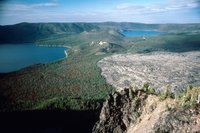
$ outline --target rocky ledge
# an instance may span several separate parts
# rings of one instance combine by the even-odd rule
[[[174,98],[171,98],[171,95],[166,93],[159,95],[154,94],[153,91],[149,91],[147,85],[147,88],[143,87],[142,89],[133,89],[135,88],[126,89],[116,92],[110,95],[104,103],[100,115],[99,121],[95,125],[93,129],[93,133],[164,133],[186,132],[195,133],[200,132],[200,107],[196,101],[200,88],[190,88],[184,93],[178,97]]]

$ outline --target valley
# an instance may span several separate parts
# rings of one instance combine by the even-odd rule
[[[200,50],[200,41],[198,29],[200,28],[200,24],[176,25],[170,24],[168,25],[127,23],[112,23],[109,22],[105,23],[69,23],[61,24],[57,23],[39,24],[23,23],[12,26],[1,26],[0,31],[6,35],[1,29],[5,30],[7,28],[14,30],[21,33],[16,35],[22,35],[27,34],[27,29],[31,30],[36,28],[26,28],[29,27],[40,27],[37,31],[41,33],[46,32],[45,28],[49,28],[49,36],[40,36],[40,38],[34,41],[37,45],[48,46],[70,47],[68,54],[68,58],[60,60],[59,61],[45,64],[36,64],[18,71],[6,74],[0,74],[1,102],[0,110],[22,110],[62,108],[63,109],[69,108],[70,109],[93,109],[100,108],[101,102],[96,104],[95,101],[102,101],[111,92],[117,87],[119,83],[107,83],[105,78],[101,74],[101,69],[98,67],[97,62],[106,57],[117,54],[126,54],[149,53],[157,51],[178,52],[183,52],[196,51]],[[126,37],[119,31],[134,29],[140,29],[138,28],[149,30],[157,29],[159,31],[165,32],[168,34],[154,36],[137,37]],[[16,28],[21,28],[22,26],[24,30],[16,30]],[[87,107],[90,103],[95,106]],[[4,40],[0,39],[0,43]],[[145,75],[148,73],[140,73]],[[147,77],[151,76],[151,72]],[[9,40],[14,40],[10,37]],[[177,27],[175,32],[175,27]],[[194,33],[194,28],[196,29]],[[159,83],[160,85],[164,83]]]
[[[200,24],[154,24],[124,23],[107,22],[103,23],[23,23],[7,26],[0,26],[0,45],[7,43],[15,45],[18,43],[33,43],[40,46],[65,47],[70,49],[67,51],[68,57],[54,62],[35,64],[13,72],[0,74],[0,112],[53,112],[60,111],[66,113],[61,120],[73,125],[82,125],[82,123],[92,117],[91,122],[88,127],[82,129],[92,131],[93,126],[98,119],[99,114],[105,100],[118,89],[122,90],[129,87],[134,83],[138,87],[147,82],[159,92],[161,91],[163,86],[170,84],[172,87],[172,92],[177,93],[186,89],[188,85],[199,86],[199,76]],[[142,30],[164,32],[164,34],[153,36],[125,36],[122,32],[128,30]],[[73,117],[69,114],[78,114],[78,118],[84,116],[81,122],[72,121]],[[34,121],[39,121],[43,118],[43,113],[39,115],[34,113],[35,117]],[[28,33],[34,33],[32,36]],[[44,122],[48,123],[48,119]],[[46,117],[51,117],[52,114]]]

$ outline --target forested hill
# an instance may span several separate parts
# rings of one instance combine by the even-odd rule
[[[25,43],[34,42],[39,39],[45,38],[51,35],[55,34],[70,33],[68,34],[79,33],[85,31],[89,31],[98,29],[98,27],[92,24],[84,23],[21,23],[19,24],[3,26],[0,26],[0,43]]]
[[[106,22],[102,23],[94,23],[103,29],[108,28],[120,30],[155,30],[169,32],[184,32],[188,31],[188,32],[196,30],[200,30],[200,23],[182,24],[148,24],[140,23],[124,22]]]
[[[120,31],[127,30],[155,30],[169,32],[175,33],[179,32],[183,33],[184,32],[195,32],[195,31],[199,32],[200,30],[200,24],[147,24],[137,23],[123,22],[119,23],[115,22],[105,22],[101,23],[21,23],[13,25],[0,26],[0,44],[7,43],[29,43],[34,42],[38,40],[46,38],[52,35],[59,34],[76,34],[80,33],[84,31],[100,31],[105,30],[112,29]]]

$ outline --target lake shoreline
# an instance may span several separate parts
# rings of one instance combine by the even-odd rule
[[[125,31],[121,32],[125,37],[142,37],[157,36],[162,35],[165,33],[163,32],[151,30],[123,30]]]
[[[54,47],[56,46],[51,47],[49,46],[39,45],[32,43],[23,43],[21,44],[4,44],[0,45],[1,49],[0,50],[0,60],[1,68],[0,73],[8,73],[18,71],[24,68],[37,64],[45,64],[50,63],[56,61],[60,59],[67,58],[68,56],[67,52],[69,49],[69,47],[67,46],[60,46]]]
[[[36,44],[36,46],[45,47],[53,47],[62,48],[66,48],[71,49],[72,47],[64,45],[46,45],[40,44]]]

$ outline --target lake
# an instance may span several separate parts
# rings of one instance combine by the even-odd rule
[[[2,44],[4,45],[0,45],[0,73],[5,73],[15,71],[26,67],[35,64],[42,63],[46,63],[58,60],[58,59],[65,58],[66,56],[64,52],[68,48],[56,47],[41,47],[34,44]]]
[[[124,31],[121,33],[127,37],[131,37],[136,36],[134,37],[147,36],[154,36],[163,34],[163,32],[153,31],[145,31],[139,30],[136,30],[132,31]]]

